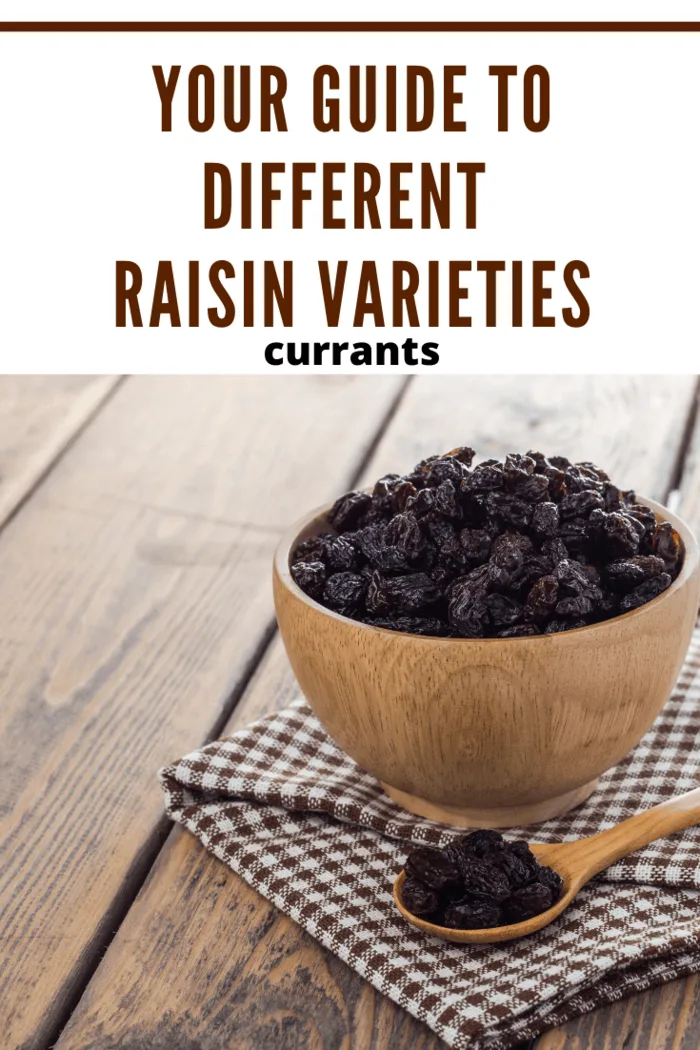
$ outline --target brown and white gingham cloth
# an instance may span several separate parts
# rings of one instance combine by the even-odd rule
[[[204,846],[377,988],[428,1025],[451,1046],[501,1050],[615,999],[700,969],[700,828],[693,828],[656,843],[615,865],[582,891],[561,918],[535,936],[499,946],[458,946],[423,936],[403,922],[392,901],[392,882],[412,844],[443,845],[462,831],[411,816],[391,802],[376,781],[336,747],[302,699],[283,710],[181,759],[160,773],[169,816],[196,834]],[[697,629],[674,694],[643,741],[620,765],[602,777],[598,791],[574,813],[511,834],[534,841],[565,841],[598,832],[675,794],[700,786],[700,633]]]

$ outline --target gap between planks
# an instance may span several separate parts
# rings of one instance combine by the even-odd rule
[[[6,527],[53,471],[81,436],[112,399],[128,376],[106,376],[97,393],[88,390],[80,397],[48,437],[51,451],[39,448],[26,464],[24,469],[5,492],[0,495],[0,532]]]
[[[59,1017],[45,1036],[43,1043],[47,1048],[55,1046],[98,967],[104,954],[115,937],[172,831],[172,824],[165,814],[154,830],[150,842],[145,842],[137,858],[123,880],[122,887],[104,916],[92,941],[85,950],[82,971],[77,977]],[[262,633],[259,643],[240,676],[210,731],[202,742],[202,746],[220,735],[269,651],[277,632],[276,619],[272,619]],[[338,491],[353,488],[360,480],[382,439],[400,407],[414,377],[409,376],[402,382],[350,475],[339,481]]]

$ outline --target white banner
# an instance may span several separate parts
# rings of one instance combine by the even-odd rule
[[[698,102],[700,98],[700,32],[14,32],[0,30],[0,366],[3,371],[312,373],[697,371],[698,203]],[[120,7],[119,17],[159,17],[142,3],[137,14]],[[79,5],[62,5],[61,17],[90,17]],[[204,8],[195,17],[244,17]],[[295,16],[323,17],[313,3]],[[168,6],[168,18],[189,16]]]

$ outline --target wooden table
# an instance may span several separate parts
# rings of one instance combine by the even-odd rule
[[[700,431],[695,422],[695,377],[369,378],[7,377],[0,379],[0,694],[0,1041],[4,1050],[207,1050],[440,1048],[430,1031],[391,1004],[165,819],[155,771],[183,752],[289,702],[296,688],[274,626],[269,580],[271,556],[280,530],[304,511],[353,485],[411,465],[425,454],[469,442],[484,456],[533,447],[601,462],[622,483],[663,501],[670,498],[691,524],[700,525]],[[538,1050],[686,1050],[700,1042],[700,990],[695,977],[613,1006],[539,1039]]]

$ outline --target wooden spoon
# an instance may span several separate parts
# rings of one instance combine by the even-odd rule
[[[556,870],[563,879],[562,894],[558,902],[545,912],[515,924],[487,929],[458,930],[439,926],[411,914],[402,904],[400,890],[407,875],[403,870],[395,881],[393,893],[395,902],[403,917],[412,925],[423,932],[452,942],[474,944],[494,943],[527,936],[545,927],[561,914],[582,887],[594,876],[623,857],[658,839],[685,828],[700,823],[700,787],[636,815],[605,831],[589,837],[566,843],[546,844],[532,843],[530,847],[540,863]]]

